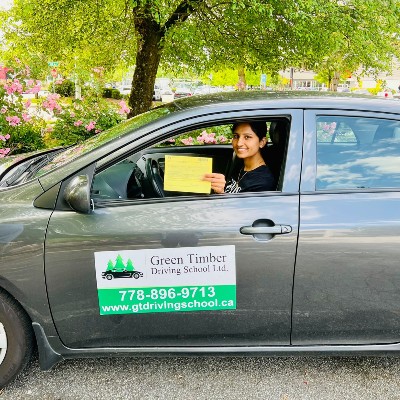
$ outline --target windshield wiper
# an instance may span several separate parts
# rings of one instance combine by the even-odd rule
[[[50,155],[46,154],[42,156],[29,161],[28,159],[26,167],[23,162],[18,169],[7,179],[0,185],[7,187],[22,183],[28,179],[36,172],[44,166],[50,162],[54,157],[53,153],[51,158]]]

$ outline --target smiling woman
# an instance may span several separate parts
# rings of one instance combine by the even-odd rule
[[[261,153],[261,149],[266,146],[267,140],[266,136],[267,132],[267,126],[265,121],[253,121],[251,122],[238,122],[233,125],[232,130],[233,134],[232,145],[237,158],[243,162],[243,166],[236,175],[232,175],[230,179],[227,183],[223,174],[218,174],[214,173],[205,175],[204,180],[211,182],[211,187],[215,193],[232,193],[275,190],[276,184],[275,179]]]

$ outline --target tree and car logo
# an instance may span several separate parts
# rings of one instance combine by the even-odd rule
[[[131,278],[138,279],[143,277],[143,272],[137,271],[134,266],[132,261],[129,257],[125,265],[121,255],[119,253],[114,264],[111,258],[108,262],[106,271],[102,272],[102,279],[112,280],[114,278]]]

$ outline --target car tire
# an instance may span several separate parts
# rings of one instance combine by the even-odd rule
[[[0,290],[0,388],[2,388],[15,378],[18,373],[27,365],[31,357],[34,346],[33,330],[30,319],[26,313],[14,299],[6,293]]]
[[[112,280],[113,279],[113,275],[109,274],[107,274],[106,277],[107,280]]]
[[[139,279],[140,275],[140,274],[136,272],[134,273],[133,274],[134,279]]]

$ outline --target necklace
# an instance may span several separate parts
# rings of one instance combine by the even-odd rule
[[[241,170],[240,170],[238,175],[238,179],[237,183],[239,184],[239,183],[243,178],[249,171],[244,171],[244,170],[242,167]]]

